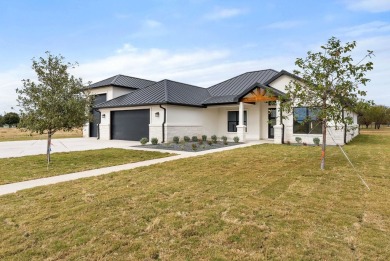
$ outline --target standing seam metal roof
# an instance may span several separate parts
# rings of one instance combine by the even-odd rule
[[[202,102],[210,96],[207,89],[195,86],[168,80],[163,80],[161,81],[149,86],[119,97],[98,105],[97,108],[102,108],[121,107],[142,105],[163,104],[177,104],[193,106],[203,106]]]
[[[256,86],[271,88],[267,84],[271,79],[275,79],[280,74],[276,70],[269,69],[260,71],[248,72],[232,78],[208,88],[204,88],[196,86],[168,80],[163,80],[127,94],[105,102],[96,106],[98,108],[105,108],[147,105],[164,104],[176,104],[192,106],[198,106],[202,107],[213,104],[217,104],[236,103],[241,96],[248,92]],[[276,94],[282,94],[282,92],[274,89]],[[104,80],[107,81],[112,78]]]
[[[88,86],[90,88],[95,88],[107,86],[118,86],[126,88],[140,89],[148,86],[155,83],[154,81],[147,80],[128,76],[122,75],[117,75],[109,78],[95,83]]]

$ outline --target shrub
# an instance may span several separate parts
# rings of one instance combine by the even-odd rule
[[[198,141],[198,137],[196,136],[192,136],[192,140],[193,142],[197,142]]]
[[[153,145],[157,145],[158,141],[158,139],[157,138],[153,138],[152,137],[151,142]]]
[[[298,144],[300,144],[302,142],[302,138],[298,137],[295,138],[295,139]]]
[[[202,141],[207,141],[207,135],[202,135]]]
[[[177,144],[178,144],[180,139],[179,138],[178,136],[174,136],[173,138],[173,142]]]
[[[148,138],[144,137],[140,139],[140,143],[143,145],[144,145],[149,141]]]
[[[227,141],[227,137],[226,136],[222,136],[221,139],[224,143],[225,142]]]
[[[194,142],[192,145],[192,148],[194,151],[197,150],[197,146]]]
[[[238,143],[239,141],[239,137],[237,136],[236,135],[233,139],[235,143]]]
[[[208,139],[207,144],[211,146],[213,142],[210,140],[209,141]]]
[[[198,142],[199,145],[202,145],[203,144],[203,140],[201,139],[199,139]]]
[[[316,137],[314,138],[313,139],[313,143],[317,146],[321,145],[320,144],[320,138]]]
[[[190,141],[190,137],[188,136],[184,136],[183,139],[185,142],[189,142]]]
[[[307,143],[305,142],[303,142],[303,146],[307,146]]]
[[[291,145],[291,143],[292,142],[288,141],[287,140],[286,145]]]
[[[217,143],[217,136],[216,135],[212,135],[211,138],[212,143]]]

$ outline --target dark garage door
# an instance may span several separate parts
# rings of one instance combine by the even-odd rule
[[[96,110],[92,110],[91,112],[93,116],[93,120],[94,121],[90,122],[90,137],[97,137],[98,135],[98,126],[97,126],[100,122],[100,112],[99,112]],[[94,104],[92,105],[96,105],[98,104],[106,101],[106,94],[100,94],[94,96]]]
[[[111,111],[111,139],[139,141],[143,136],[149,138],[149,129],[150,115],[149,109],[144,110],[140,110],[118,111]]]

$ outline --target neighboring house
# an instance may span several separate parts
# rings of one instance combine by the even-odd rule
[[[294,115],[282,120],[280,116],[278,97],[284,94],[285,87],[289,82],[297,77],[285,71],[278,72],[272,69],[248,72],[207,88],[200,87],[169,80],[164,80],[157,82],[121,75],[115,76],[93,84],[89,86],[90,93],[95,96],[94,116],[95,121],[84,126],[84,137],[96,137],[106,140],[112,139],[125,140],[139,140],[143,137],[156,138],[161,142],[170,142],[174,137],[210,135],[226,136],[231,140],[237,135],[241,141],[267,139],[273,139],[275,143],[295,142],[295,137],[301,137],[303,142],[312,143],[314,137],[322,138],[321,131],[321,126],[313,117],[313,121],[304,125],[299,124],[302,119],[311,114],[309,108],[294,108]],[[349,141],[357,134],[357,130],[347,132],[343,129],[330,128],[333,137],[338,144],[343,144]],[[354,115],[354,125],[347,128],[354,129],[358,118]],[[327,144],[335,144],[330,136]]]

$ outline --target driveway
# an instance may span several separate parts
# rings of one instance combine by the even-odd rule
[[[127,150],[130,146],[141,145],[138,141],[109,140],[98,140],[95,138],[67,138],[63,139],[52,139],[52,148],[51,153],[77,151],[92,150],[108,148],[127,148]],[[46,154],[47,140],[30,140],[28,141],[20,141],[0,142],[0,158],[16,157],[20,157],[30,155]]]

